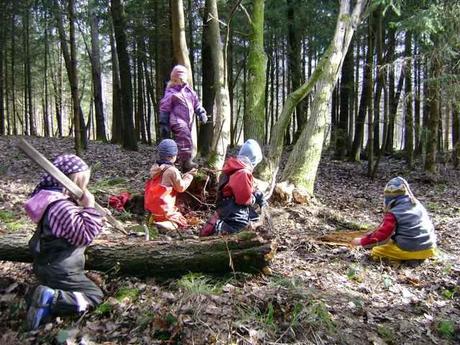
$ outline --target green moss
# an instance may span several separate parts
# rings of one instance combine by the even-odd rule
[[[112,305],[106,302],[105,302],[101,304],[94,310],[94,312],[95,314],[100,315],[108,315],[112,310]]]
[[[438,333],[443,337],[446,338],[453,338],[453,337],[455,333],[455,325],[454,321],[450,320],[440,320],[437,324],[436,328]]]
[[[394,344],[395,342],[395,335],[392,329],[392,328],[387,327],[384,325],[378,325],[377,330],[378,335],[388,344]]]
[[[136,300],[139,294],[139,290],[134,288],[121,287],[116,293],[115,296],[114,296],[116,300],[121,301],[127,299],[131,301],[132,301]]]
[[[0,222],[3,223],[10,232],[14,232],[22,229],[27,225],[19,218],[18,220],[15,213],[11,211],[7,210],[0,210]]]

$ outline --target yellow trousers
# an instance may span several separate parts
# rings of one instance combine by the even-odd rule
[[[423,260],[432,257],[436,255],[436,247],[424,250],[414,251],[406,251],[401,249],[392,241],[391,241],[383,245],[377,246],[372,248],[371,256],[375,258],[386,258],[392,260]]]

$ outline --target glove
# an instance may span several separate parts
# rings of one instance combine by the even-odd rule
[[[171,138],[170,137],[169,119],[170,113],[168,112],[160,112],[159,117],[159,123],[160,135],[161,139]]]
[[[263,206],[267,205],[267,201],[264,196],[264,194],[260,191],[255,191],[253,194],[255,199],[255,203],[259,205],[259,207],[263,207]]]
[[[205,124],[207,122],[208,118],[206,112],[206,110],[202,107],[201,106],[197,108],[195,112],[199,119],[201,123]]]

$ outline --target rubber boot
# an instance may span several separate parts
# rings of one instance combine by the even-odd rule
[[[192,158],[185,159],[187,160],[182,161],[181,168],[182,172],[185,173],[193,169],[197,169],[198,168],[198,164],[193,161]]]

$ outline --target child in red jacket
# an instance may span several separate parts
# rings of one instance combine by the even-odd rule
[[[260,147],[255,140],[249,139],[242,146],[237,157],[230,157],[224,165],[221,177],[219,183],[217,201],[217,210],[200,231],[200,236],[209,236],[216,233],[221,234],[228,234],[238,232],[247,226],[250,222],[257,219],[257,215],[252,207],[253,205],[257,204],[262,207],[266,202],[261,191],[254,191],[252,173],[254,168],[262,159],[262,152]]]
[[[159,159],[150,169],[150,178],[147,182],[145,188],[144,208],[151,212],[150,221],[163,228],[170,230],[187,227],[187,222],[185,218],[176,206],[176,195],[185,191],[191,183],[196,172],[195,168],[182,175],[174,165],[178,152],[178,147],[174,140],[170,139],[163,139],[158,146]]]
[[[429,216],[426,210],[423,206],[414,196],[406,180],[401,177],[397,177],[390,180],[385,187],[384,192],[384,207],[385,213],[383,221],[377,229],[364,237],[354,238],[351,243],[356,246],[362,246],[368,248],[372,247],[372,251],[371,256],[379,258],[385,258],[393,260],[422,260],[434,256],[436,248],[436,238],[433,225]]]

